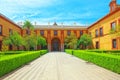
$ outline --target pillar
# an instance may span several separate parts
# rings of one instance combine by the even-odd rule
[[[51,44],[49,42],[48,44],[47,48],[48,46],[48,51],[51,52]]]
[[[47,44],[48,50],[50,53],[51,51],[51,31],[49,29],[47,32],[47,38],[48,46]]]
[[[64,43],[61,43],[61,51],[64,52]]]
[[[64,52],[64,30],[62,30],[61,33],[61,51]]]

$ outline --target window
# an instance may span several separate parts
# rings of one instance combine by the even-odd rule
[[[95,37],[98,37],[98,30],[96,30],[95,33]]]
[[[80,31],[80,35],[83,35],[83,31]]]
[[[26,30],[26,34],[29,35],[30,35],[30,31],[28,30]]]
[[[2,41],[0,41],[0,51],[2,48]]]
[[[92,37],[91,31],[90,33],[89,31],[89,35]]]
[[[0,35],[2,35],[2,26],[0,24]]]
[[[12,29],[9,29],[9,35],[13,34],[13,33]]]
[[[116,39],[113,39],[112,42],[112,46],[113,48],[117,48],[117,43]]]
[[[69,29],[67,32],[68,37],[69,35],[70,37],[71,32]]]
[[[44,30],[41,30],[40,32],[40,36],[41,34],[43,37],[44,33]]]
[[[57,36],[58,34],[57,30],[54,31],[54,36]]]
[[[114,23],[111,23],[111,30],[116,30],[116,22],[112,22]]]
[[[100,28],[100,36],[103,36],[103,28]]]
[[[99,49],[99,42],[97,40],[96,45],[96,49]]]

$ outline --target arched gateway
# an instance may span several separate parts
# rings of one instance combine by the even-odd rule
[[[53,38],[51,42],[51,51],[61,51],[61,43],[59,39],[57,38]]]

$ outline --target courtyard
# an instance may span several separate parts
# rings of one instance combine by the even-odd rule
[[[72,55],[67,54],[64,52],[51,52],[49,53],[48,53],[39,58],[28,64],[8,74],[0,78],[0,80],[120,80],[120,75],[105,69],[97,66],[89,62],[87,62],[83,60],[79,59],[76,57]]]
[[[6,0],[1,0],[0,3],[0,80],[120,80],[120,0],[101,0],[98,6],[98,1],[94,0],[83,1],[77,0],[31,0],[22,1],[12,0],[14,1]]]

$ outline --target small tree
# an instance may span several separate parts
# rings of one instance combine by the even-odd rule
[[[65,42],[66,46],[71,48],[72,49],[76,49],[77,45],[77,38],[74,33],[71,33],[69,37],[68,35],[65,39]]]
[[[37,36],[37,46],[46,46],[47,45],[46,40],[45,38],[41,36]]]
[[[30,34],[32,35],[28,35],[24,36],[24,45],[27,50],[35,50],[35,48],[37,44],[37,39],[35,34]]]
[[[83,34],[79,40],[78,41],[78,45],[82,45],[83,50],[84,49],[87,49],[88,46],[92,45],[92,40],[91,36],[87,34]]]
[[[3,45],[8,45],[6,46],[11,45],[12,45],[18,48],[19,47],[23,45],[23,39],[21,35],[19,34],[17,33],[19,32],[13,32],[12,35],[11,33],[9,37],[5,37],[3,40]],[[17,50],[16,48],[15,50]]]
[[[41,36],[38,36],[33,32],[29,35],[24,36],[24,43],[25,41],[24,46],[25,46],[27,50],[36,50],[37,48],[37,46],[41,46],[41,45],[45,46],[46,44],[46,39],[45,38]]]

